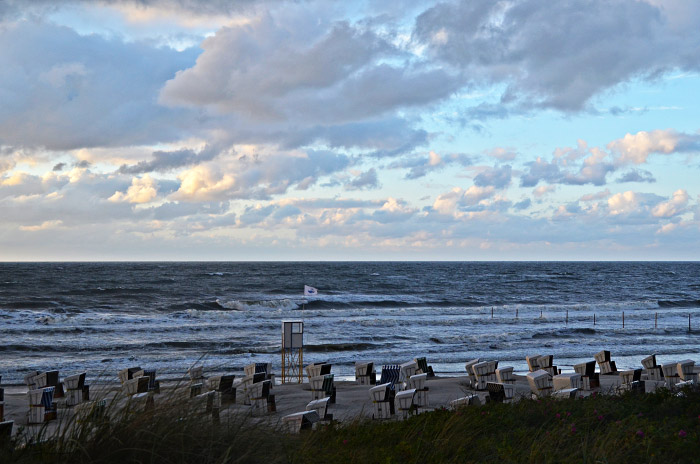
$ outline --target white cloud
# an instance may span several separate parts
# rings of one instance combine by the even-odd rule
[[[677,132],[673,130],[668,129],[666,130],[655,130],[650,132],[642,131],[635,134],[626,134],[623,138],[610,142],[606,147],[615,153],[619,156],[618,163],[628,163],[639,164],[646,163],[649,156],[653,153],[670,154],[679,151],[696,151],[700,149],[700,136],[696,135],[688,135]]]
[[[117,191],[108,200],[112,202],[123,202],[139,204],[150,202],[157,198],[158,190],[157,184],[147,173],[141,177],[134,177],[130,186],[125,193]]]
[[[652,216],[660,218],[669,218],[681,214],[685,212],[690,198],[686,190],[680,189],[675,192],[670,200],[660,203],[652,209]]]

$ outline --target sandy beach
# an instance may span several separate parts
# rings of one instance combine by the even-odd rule
[[[250,416],[251,420],[271,426],[277,426],[283,416],[305,410],[312,397],[310,385],[305,377],[304,383],[279,384],[279,378],[270,393],[275,396],[275,411],[254,412],[251,405],[244,404],[244,395],[242,389],[238,388],[236,401],[222,404],[220,412],[220,420],[225,421],[228,416]],[[74,408],[65,406],[64,399],[56,399],[57,407],[57,419],[41,424],[29,424],[27,414],[29,406],[26,386],[5,386],[5,420],[11,420],[15,422],[14,435],[23,427],[31,435],[39,432],[45,424],[48,429],[49,435],[64,423],[69,423],[74,413]],[[336,381],[336,403],[329,405],[328,413],[333,415],[333,419],[342,423],[359,419],[372,420],[373,405],[369,392],[371,385],[361,385],[354,381]],[[429,406],[419,409],[418,413],[451,406],[449,402],[476,393],[484,403],[489,395],[487,391],[474,391],[468,387],[468,375],[448,377],[435,376],[427,381],[426,385],[429,389]],[[150,394],[156,408],[176,403],[185,404],[189,401],[189,379],[178,382],[168,381],[162,384],[160,393]],[[105,399],[109,404],[113,401],[120,407],[124,407],[129,399],[123,392],[117,380],[115,382],[92,386],[90,392],[91,400]],[[532,397],[531,389],[524,375],[515,375],[514,401]],[[602,393],[614,393],[620,384],[620,377],[616,375],[601,375],[601,387],[595,390]],[[590,395],[591,391],[578,391],[581,396]],[[399,420],[396,416],[390,420]]]

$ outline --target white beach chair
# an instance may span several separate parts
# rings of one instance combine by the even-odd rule
[[[303,430],[312,429],[313,425],[319,421],[318,413],[314,410],[310,410],[308,411],[304,411],[291,414],[282,417],[282,423],[288,433],[296,434]]]
[[[410,361],[400,365],[399,374],[399,380],[398,385],[400,390],[407,388],[407,383],[409,378],[417,373],[418,368],[418,364],[414,361]]]
[[[620,380],[619,391],[630,391],[640,393],[644,393],[645,389],[645,384],[641,381],[642,373],[642,369],[630,369],[632,370],[619,371],[619,378]]]
[[[414,389],[416,392],[414,399],[414,403],[416,407],[428,407],[429,403],[429,387],[426,386],[426,382],[429,375],[430,374],[425,373],[421,374],[417,374],[410,377],[407,383],[407,389]]]
[[[556,391],[552,393],[552,397],[559,399],[575,399],[578,395],[579,389],[577,388],[566,388],[568,389],[564,389]]]
[[[330,374],[332,366],[330,363],[323,362],[319,363],[314,363],[307,365],[305,369],[307,374],[309,381],[314,377],[322,376],[323,375]]]
[[[24,376],[24,381],[28,388],[28,390],[34,390],[38,388],[36,378],[40,373],[39,371],[31,371]]]
[[[674,362],[674,363],[662,364],[662,370],[667,388],[673,389],[678,382],[680,382],[680,377],[678,373],[678,363]]]
[[[191,403],[194,408],[194,413],[201,414],[211,415],[214,422],[218,422],[220,417],[221,403],[221,393],[214,391],[209,391],[198,395],[191,399]]]
[[[677,371],[680,379],[684,381],[693,383],[697,383],[698,378],[698,374],[694,370],[695,366],[695,362],[691,360],[687,359],[677,363]]]
[[[544,370],[538,370],[534,372],[530,372],[526,374],[531,390],[533,397],[540,397],[549,396],[552,391],[552,376]]]
[[[656,360],[656,356],[657,355],[653,354],[641,360],[644,369],[642,375],[642,380],[650,380],[659,381],[663,379],[663,375],[662,371],[661,366],[657,365]]]
[[[537,363],[540,369],[544,370],[553,376],[559,374],[557,367],[553,365],[553,355],[546,355],[542,356],[538,356]]]
[[[190,379],[191,384],[199,383],[203,383],[205,378],[203,374],[203,366],[193,366],[188,369],[188,375]]]
[[[502,367],[496,369],[495,374],[496,372],[496,379],[498,383],[509,384],[514,384],[516,379],[513,372],[515,368],[511,367]]]
[[[496,376],[495,372],[497,368],[498,362],[496,361],[482,361],[471,366],[476,380],[472,385],[475,390],[486,390],[486,386],[488,382],[496,382]]]
[[[466,372],[467,370],[468,378],[468,386],[473,387],[476,383],[477,380],[473,370],[472,367],[476,364],[480,362],[480,358],[476,358],[466,362],[465,367]]]
[[[487,382],[487,388],[488,392],[490,401],[503,403],[504,402],[508,403],[513,401],[515,390],[515,386],[512,384],[507,384],[496,382]]]
[[[414,403],[414,398],[416,391],[415,389],[408,389],[396,393],[394,402],[396,414],[401,418],[404,419],[410,414],[414,412],[415,408]]]
[[[269,409],[268,405],[269,401],[271,382],[269,379],[264,381],[255,383],[248,387],[248,393],[252,407],[253,414],[267,413]]]
[[[534,355],[526,356],[526,361],[528,366],[529,372],[534,372],[538,370],[539,370],[539,358],[542,356],[538,354]]]
[[[469,395],[450,401],[449,404],[450,408],[454,410],[471,405],[478,406],[482,405],[482,402],[480,396],[476,394]]]
[[[149,377],[140,375],[141,376],[130,379],[125,381],[122,386],[123,392],[128,396],[144,393],[148,393]]]
[[[553,376],[553,390],[555,391],[575,388],[576,389],[580,389],[582,385],[582,376],[578,373],[565,373]]]
[[[574,365],[574,371],[582,376],[582,383],[581,388],[585,391],[589,391],[599,387],[600,385],[599,374],[595,372],[596,361],[591,361],[587,362],[581,363]]]
[[[355,362],[355,381],[361,385],[372,385],[376,384],[376,372],[373,362]]]
[[[315,411],[318,415],[320,421],[332,421],[332,414],[328,414],[328,409],[329,405],[330,397],[320,399],[313,400],[307,404],[306,409],[308,411]]]
[[[391,383],[385,383],[376,386],[369,389],[370,398],[372,399],[374,411],[373,418],[376,419],[389,419],[393,413],[393,408],[394,404],[392,400],[392,396]]]
[[[64,378],[64,384],[66,387],[66,406],[75,406],[83,401],[83,391],[85,380],[86,373],[81,373]]]

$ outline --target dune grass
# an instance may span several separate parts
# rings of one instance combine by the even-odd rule
[[[244,462],[339,463],[354,462],[369,463],[560,462],[700,462],[700,391],[683,390],[680,394],[662,390],[652,394],[596,395],[578,400],[524,400],[514,404],[490,404],[480,407],[469,406],[456,411],[442,410],[420,414],[404,421],[357,421],[293,435],[283,434],[268,426],[259,426],[248,416],[223,417],[220,424],[214,424],[209,416],[189,413],[171,407],[143,413],[117,411],[104,417],[73,424],[54,437],[42,436],[42,443],[0,452],[0,463],[70,462],[75,463],[231,463]]]

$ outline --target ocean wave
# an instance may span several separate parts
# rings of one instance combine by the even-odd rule
[[[365,351],[379,348],[383,346],[371,343],[330,343],[326,344],[316,344],[304,345],[304,351],[319,353],[349,351]]]
[[[660,307],[671,308],[700,307],[700,300],[658,300],[658,306]]]
[[[215,302],[220,306],[225,309],[240,311],[263,310],[282,310],[282,311],[299,309],[299,305],[295,302],[289,299],[269,300],[253,300],[249,301],[243,300],[230,300],[226,301],[218,298]]]

